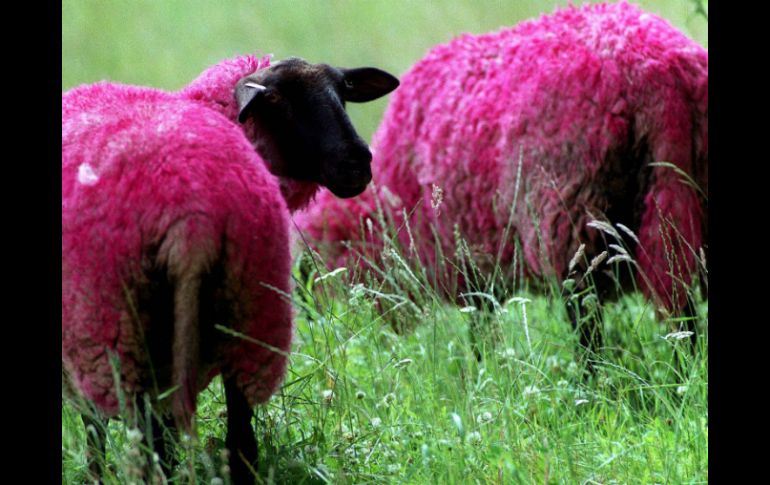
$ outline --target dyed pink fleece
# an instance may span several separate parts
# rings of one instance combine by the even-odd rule
[[[623,223],[637,233],[639,245],[626,236],[624,243],[635,250],[637,282],[645,294],[668,309],[680,308],[696,268],[695,253],[704,242],[707,213],[698,193],[672,168],[650,166],[650,162],[669,162],[694,179],[708,196],[708,52],[661,19],[625,2],[566,8],[502,31],[480,35],[466,34],[434,48],[402,77],[373,141],[373,185],[357,200],[337,200],[323,192],[306,212],[295,214],[295,221],[333,265],[346,265],[348,255],[339,242],[348,240],[361,242],[362,219],[375,220],[375,232],[363,231],[374,255],[381,235],[377,232],[375,198],[400,216],[403,208],[413,212],[410,222],[421,261],[431,268],[437,246],[452,259],[455,253],[455,226],[482,268],[489,269],[500,251],[502,265],[512,266],[516,241],[521,245],[518,261],[527,277],[566,277],[568,263],[582,242],[589,258],[618,242],[586,223],[623,212]],[[435,210],[434,185],[443,191],[443,201]],[[398,235],[405,248],[410,242],[404,229]],[[505,238],[509,218],[513,223]]]
[[[227,302],[233,315],[230,321],[215,322],[279,350],[213,331],[211,339],[202,343],[203,352],[184,406],[194,412],[194,397],[218,373],[236,377],[250,404],[266,401],[277,389],[285,376],[287,357],[293,332],[291,306],[279,292],[290,292],[290,263],[287,201],[292,208],[303,206],[313,195],[317,187],[284,185],[272,176],[247,137],[253,137],[253,125],[238,125],[233,89],[237,80],[268,63],[246,55],[214,66],[179,93],[102,82],[73,89],[62,94],[62,363],[75,388],[111,416],[120,411],[109,357],[118,357],[121,388],[129,394],[163,391],[172,385],[169,367],[159,362],[151,371],[144,335],[172,331],[173,317],[150,321],[151,309],[140,306],[166,282],[172,285],[180,275],[220,271],[225,284],[218,297]],[[163,353],[172,354],[171,340]]]

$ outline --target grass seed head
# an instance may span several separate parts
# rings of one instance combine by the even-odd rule
[[[579,247],[573,257],[570,261],[568,265],[568,271],[572,271],[580,260],[584,257],[585,244],[581,243]]]
[[[586,272],[586,276],[592,272],[606,259],[608,255],[608,251],[604,251],[591,260],[591,262]]]

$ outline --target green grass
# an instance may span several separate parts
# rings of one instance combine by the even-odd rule
[[[62,2],[62,89],[104,79],[177,90],[193,79],[208,66],[233,55],[256,52],[274,54],[278,59],[290,56],[347,67],[373,65],[397,74],[403,73],[432,47],[464,32],[479,33],[498,29],[553,10],[556,5],[564,6],[568,1],[517,0],[513,1],[491,0],[434,1],[405,0],[331,1],[294,0],[229,0],[222,2],[195,0],[69,1]],[[663,17],[701,43],[708,45],[708,23],[695,9],[697,0],[643,0],[639,5]],[[361,105],[352,104],[349,108],[354,124],[367,141],[378,124],[386,103],[385,99]]]
[[[428,273],[386,238],[383,263],[371,262],[386,279],[370,278],[360,264],[349,269],[327,268],[307,252],[295,263],[293,304],[297,310],[295,340],[285,385],[267,405],[257,409],[257,435],[260,446],[260,484],[467,483],[708,483],[708,302],[699,302],[699,337],[696,352],[689,352],[685,341],[666,338],[669,326],[657,322],[653,306],[635,292],[603,307],[605,346],[595,358],[597,373],[591,377],[576,360],[577,339],[569,324],[558,287],[550,284],[535,294],[522,287],[488,313],[447,303],[425,284]],[[222,458],[225,420],[224,391],[218,379],[199,398],[195,439],[176,441],[182,464],[175,473],[174,483],[227,483]],[[146,455],[137,451],[134,428],[145,428],[124,414],[124,423],[110,422],[107,449],[108,472],[105,483],[127,483],[142,476],[141,463]],[[84,431],[71,401],[65,400],[63,408],[63,482],[77,484],[86,480]],[[475,318],[479,324],[472,342],[469,330]],[[474,342],[480,346],[480,362],[472,351]],[[411,330],[394,333],[394,323]],[[386,234],[395,230],[386,217]]]
[[[484,358],[478,363],[471,349],[468,327],[477,314],[444,302],[429,289],[417,285],[391,260],[384,269],[394,277],[389,286],[353,283],[347,270],[315,282],[318,273],[295,270],[296,339],[284,389],[257,412],[261,483],[549,484],[554,483],[704,483],[708,481],[708,353],[707,302],[700,302],[699,349],[677,368],[673,348],[684,343],[663,339],[668,328],[655,320],[654,307],[634,293],[605,308],[605,342],[596,377],[588,380],[575,360],[576,341],[558,293],[517,291],[515,296],[528,298],[525,323],[522,303],[510,301],[486,319],[479,340]],[[258,51],[282,57],[293,55],[344,66],[373,65],[401,74],[433,45],[460,33],[492,30],[553,9],[554,2],[457,1],[453,2],[381,1],[364,2],[244,1],[169,1],[93,2],[63,1],[62,89],[104,78],[177,90],[209,65],[237,53]],[[224,392],[217,379],[199,398],[197,439],[179,444],[181,462],[174,483],[211,483],[214,478],[228,478],[221,468],[224,433]],[[128,419],[109,422],[106,483],[127,483],[138,478],[142,456],[130,432],[136,425]],[[85,432],[74,402],[62,398],[62,483],[86,483]],[[696,12],[697,1],[640,2],[706,45],[707,21]],[[367,139],[376,128],[386,100],[350,108],[354,123]],[[381,315],[387,302],[402,301],[407,287],[419,305],[404,304]],[[395,320],[413,329],[396,335],[390,323]],[[420,277],[417,265],[409,268]]]
[[[283,390],[258,412],[261,478],[267,483],[708,483],[707,328],[702,324],[699,348],[694,357],[686,353],[680,376],[674,363],[673,347],[684,343],[662,339],[667,330],[655,320],[652,307],[636,294],[606,307],[606,350],[601,354],[597,377],[588,380],[573,356],[577,344],[559,298],[518,293],[532,300],[525,304],[530,346],[525,335],[522,303],[510,302],[490,317],[484,332],[497,337],[481,339],[483,360],[479,363],[472,352],[468,329],[472,314],[427,295],[413,332],[398,336],[376,308],[378,299],[368,287],[346,283],[344,271],[315,284],[316,273],[304,278],[296,271],[297,330],[290,368]],[[179,475],[179,483],[209,483],[213,477],[222,477],[219,464],[224,434],[224,398],[221,383],[217,381],[199,397],[198,443],[187,444],[186,461],[193,456],[195,482],[190,473]],[[84,436],[70,403],[65,403],[63,414],[64,483],[80,483],[84,476]],[[115,483],[125,483],[131,470],[129,428],[113,421],[107,459],[114,465]]]

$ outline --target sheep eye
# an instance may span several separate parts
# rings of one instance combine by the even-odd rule
[[[352,89],[353,87],[353,82],[349,80],[345,80],[344,83],[345,88],[348,89]]]
[[[278,102],[281,98],[279,94],[277,92],[273,91],[269,91],[264,94],[264,98],[268,103],[272,103],[273,104]]]

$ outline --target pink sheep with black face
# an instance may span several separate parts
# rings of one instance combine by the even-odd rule
[[[290,294],[289,211],[307,205],[322,185],[347,197],[359,194],[370,180],[370,153],[344,113],[344,100],[368,101],[395,89],[398,80],[374,68],[340,69],[291,58],[270,66],[267,60],[244,55],[215,65],[178,93],[105,82],[74,88],[62,95],[62,360],[65,391],[75,392],[93,402],[106,418],[120,413],[115,371],[129,408],[147,392],[168,423],[189,431],[198,393],[218,374],[223,375],[228,411],[227,445],[231,452],[231,472],[234,483],[251,483],[250,468],[256,466],[256,444],[250,422],[252,405],[267,401],[284,379],[292,337],[292,308],[286,296]],[[155,447],[169,473],[172,464],[156,428]],[[317,147],[317,139],[335,141],[331,150]],[[281,123],[285,112],[302,113],[289,123]],[[291,132],[293,126],[304,124],[306,138]],[[157,402],[157,396],[171,389],[169,398]],[[91,471],[100,474],[99,463]]]
[[[675,313],[687,306],[686,294],[699,265],[696,256],[707,240],[708,150],[708,52],[660,18],[623,2],[572,7],[491,34],[462,36],[432,49],[403,76],[401,86],[392,98],[373,141],[373,187],[353,201],[339,201],[322,194],[311,208],[294,216],[299,227],[332,266],[347,266],[352,255],[341,243],[346,240],[376,258],[381,235],[364,230],[368,241],[361,241],[363,220],[376,220],[376,198],[393,211],[399,224],[406,209],[420,262],[438,276],[439,286],[466,292],[469,288],[451,268],[435,268],[436,244],[451,260],[455,254],[455,226],[470,248],[480,268],[490,274],[498,255],[503,269],[512,269],[517,246],[517,268],[528,281],[570,278],[569,262],[583,243],[586,255],[576,268],[579,280],[592,258],[620,242],[588,223],[594,219],[610,222],[636,261],[632,274],[621,278],[622,286],[635,285],[658,306]],[[601,271],[594,271],[600,298],[613,298],[616,284]],[[410,247],[409,233],[402,229],[398,235],[403,248]],[[618,223],[635,232],[636,241]],[[675,166],[655,166],[652,162],[666,162]],[[688,177],[699,186],[698,190],[684,180]]]

